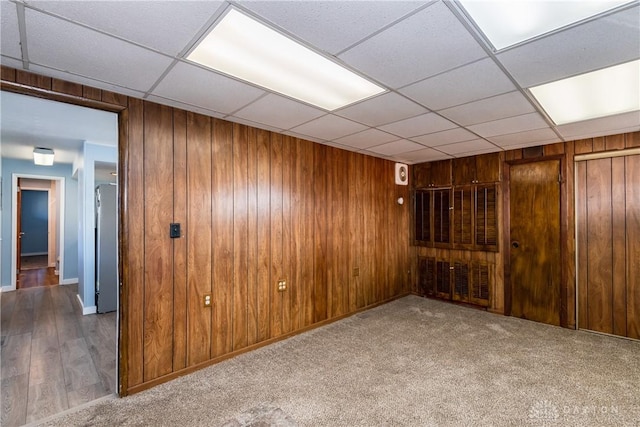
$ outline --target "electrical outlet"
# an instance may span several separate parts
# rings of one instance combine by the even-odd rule
[[[279,280],[278,283],[278,291],[281,292],[286,291],[287,286],[286,285],[286,281],[284,280]]]
[[[205,294],[203,299],[204,307],[211,307],[212,303],[211,295],[209,294]]]

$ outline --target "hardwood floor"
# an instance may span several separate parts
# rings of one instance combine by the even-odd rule
[[[21,270],[18,276],[17,285],[17,289],[23,289],[44,286],[49,286],[58,285],[59,281],[59,277],[55,275],[55,267],[49,267],[47,268]]]
[[[32,422],[115,392],[116,366],[116,312],[83,316],[77,298],[77,285],[28,288],[0,294],[1,368],[1,413],[0,424],[4,427],[21,425]]]
[[[27,270],[45,268],[49,267],[48,262],[48,255],[37,255],[33,256],[21,256],[21,270]]]

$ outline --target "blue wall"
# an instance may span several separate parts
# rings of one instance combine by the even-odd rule
[[[11,264],[11,228],[12,220],[11,197],[12,173],[18,173],[44,176],[65,177],[65,211],[64,234],[64,263],[62,280],[76,279],[78,275],[78,190],[78,182],[72,178],[72,164],[55,164],[51,166],[35,166],[32,161],[2,158],[2,215],[1,219],[2,241],[1,262],[2,266],[0,279],[2,286],[10,286]]]
[[[21,230],[24,234],[21,240],[21,255],[38,254],[46,254],[48,251],[48,191],[23,190],[21,201]]]

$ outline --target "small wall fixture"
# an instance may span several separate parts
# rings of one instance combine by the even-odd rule
[[[403,197],[399,197],[397,200],[397,202],[399,205],[403,205],[404,203],[404,199]]]
[[[49,166],[53,165],[54,161],[54,150],[47,148],[37,147],[33,149],[34,164],[36,165]]]

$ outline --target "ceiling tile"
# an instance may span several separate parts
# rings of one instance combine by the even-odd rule
[[[624,132],[628,132],[640,130],[640,111],[634,111],[632,112],[591,120],[558,126],[557,129],[562,136],[567,139],[579,139],[606,135]]]
[[[492,59],[487,58],[413,84],[399,90],[403,94],[433,110],[437,110],[499,94],[514,90],[515,86],[493,61]]]
[[[280,27],[316,47],[332,54],[336,54],[424,4],[424,1],[321,1],[297,2],[294,7],[288,1],[243,1],[239,3]]]
[[[537,113],[531,113],[522,115],[469,126],[466,128],[486,138],[487,137],[509,134],[536,129],[547,128],[549,127],[542,117]]]
[[[419,150],[400,154],[395,156],[396,159],[403,162],[411,164],[441,160],[451,158],[452,156],[430,148],[425,148]]]
[[[522,87],[529,87],[629,61],[640,57],[640,38],[638,34],[640,26],[640,5],[632,8],[582,24],[506,51],[497,55],[498,60],[502,63]]]
[[[23,65],[22,61],[17,59],[11,58],[7,56],[2,55],[1,57],[0,55],[0,63],[5,66],[14,68],[18,69],[22,69]]]
[[[337,139],[341,137],[359,132],[367,128],[365,126],[360,124],[334,115],[327,115],[302,125],[291,129],[291,131],[299,134],[306,135],[328,141]]]
[[[67,71],[143,92],[149,89],[171,62],[170,58],[68,22],[27,9],[25,21],[28,33],[27,42],[29,54],[29,60],[37,64]]]
[[[337,139],[334,141],[342,145],[348,146],[359,149],[363,149],[392,141],[397,140],[397,136],[386,133],[376,129],[367,129],[367,130],[351,135]]]
[[[488,98],[439,111],[440,114],[461,125],[466,126],[520,115],[536,111],[533,106],[519,91],[512,92]]]
[[[186,111],[190,111],[201,114],[217,118],[223,118],[227,115],[212,110],[188,104],[154,95],[148,95],[145,99],[153,102],[178,108]]]
[[[396,122],[380,127],[380,129],[404,138],[409,138],[458,127],[456,125],[448,120],[441,117],[434,113],[428,113],[422,115]]]
[[[3,0],[0,4],[0,50],[4,56],[5,55],[18,59],[22,58],[20,43],[20,39],[16,6],[15,4]]]
[[[140,44],[153,48],[170,55],[175,56],[186,47],[223,3],[222,1],[135,1],[135,8],[130,1],[88,1],[82,3],[82,7],[78,7],[78,1],[29,1],[29,5],[51,12],[69,19]]]
[[[462,142],[446,145],[439,146],[438,149],[448,154],[458,156],[462,155],[466,155],[466,153],[476,153],[480,151],[488,150],[499,151],[499,148],[487,141],[479,138],[474,140]]]
[[[234,113],[233,116],[259,123],[265,124],[282,129],[289,129],[326,114],[326,112],[275,94],[269,94],[264,97],[259,99],[242,109]]]
[[[152,93],[156,95],[226,114],[229,114],[247,105],[265,93],[264,91],[255,87],[187,63],[179,62],[155,88]]]
[[[486,139],[502,147],[505,147],[515,145],[529,144],[530,146],[539,145],[542,143],[559,142],[560,139],[551,128],[543,128],[534,130],[512,134],[490,137]]]
[[[427,146],[434,147],[442,145],[465,141],[476,139],[478,136],[462,128],[455,128],[448,130],[429,134],[411,138],[413,140]]]
[[[444,3],[438,2],[383,31],[342,54],[338,56],[352,66],[394,88],[398,88],[422,79],[479,59],[485,56],[485,52]]]
[[[398,94],[390,92],[385,94],[375,97],[345,108],[335,112],[335,114],[372,126],[378,126],[419,115],[428,112],[428,110]]]
[[[409,152],[419,150],[424,148],[424,146],[408,140],[398,140],[393,142],[392,142],[373,147],[367,149],[367,151],[379,154],[388,155],[395,155]]]

